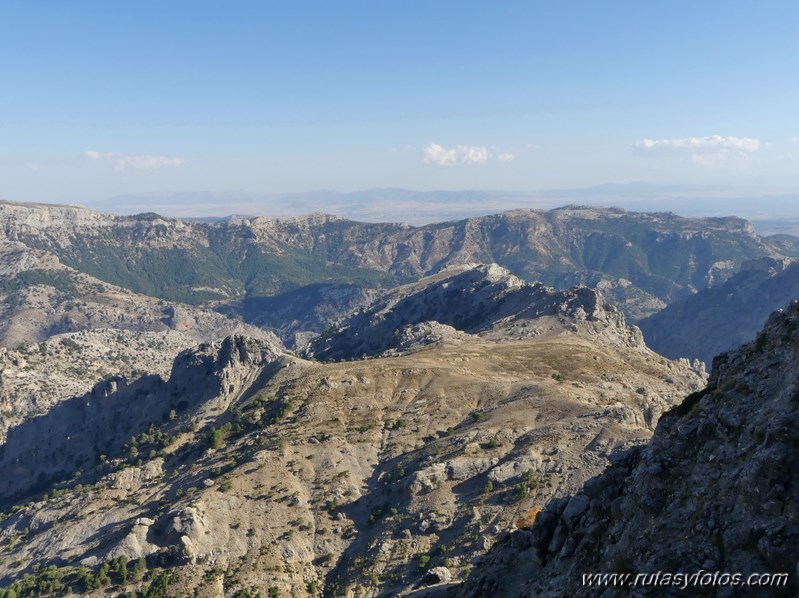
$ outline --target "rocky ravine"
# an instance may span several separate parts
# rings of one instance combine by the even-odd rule
[[[662,588],[636,589],[634,596],[763,596],[795,596],[799,590],[797,566],[799,559],[799,393],[799,303],[795,302],[789,308],[773,315],[755,341],[716,358],[708,385],[663,416],[650,443],[615,456],[611,467],[572,497],[552,501],[538,517],[532,530],[518,530],[505,537],[455,593],[460,596],[606,596],[611,590],[585,588],[581,582],[583,573],[725,572],[743,574],[745,580],[751,573],[789,573],[791,579],[786,587],[722,587],[692,588],[685,592]]]
[[[169,377],[112,378],[85,395],[59,403],[47,413],[12,428],[0,452],[0,498],[6,507],[0,527],[0,575],[4,583],[52,588],[53,579],[75,591],[100,595],[108,586],[118,593],[168,585],[169,592],[211,596],[245,595],[254,589],[298,597],[310,594],[396,595],[410,591],[425,575],[464,578],[477,558],[520,517],[557,496],[572,493],[604,468],[611,452],[644,442],[661,413],[704,382],[685,362],[671,362],[647,350],[615,310],[608,319],[591,316],[602,302],[588,290],[575,292],[570,308],[555,315],[530,313],[510,321],[521,330],[547,322],[547,334],[500,336],[502,309],[489,309],[485,336],[458,330],[430,344],[407,347],[401,356],[321,364],[293,357],[267,341],[236,337],[180,354]],[[470,275],[487,281],[507,274],[479,266]],[[418,325],[435,329],[442,324],[427,322]]]
[[[639,322],[648,345],[656,351],[671,358],[683,357],[701,360],[708,364],[721,352],[733,350],[745,342],[753,340],[772,312],[799,298],[799,263],[794,259],[781,259],[763,258],[745,262],[738,273],[723,283],[675,302],[659,312]]]

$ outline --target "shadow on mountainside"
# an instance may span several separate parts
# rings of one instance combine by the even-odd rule
[[[46,490],[59,482],[64,481],[99,464],[101,455],[117,456],[132,437],[146,430],[151,423],[159,423],[167,418],[170,410],[184,408],[177,396],[172,400],[163,400],[166,383],[157,375],[147,375],[129,384],[124,378],[117,376],[101,381],[88,393],[59,403],[44,414],[25,421],[9,430],[5,444],[0,447],[0,503],[5,505]]]

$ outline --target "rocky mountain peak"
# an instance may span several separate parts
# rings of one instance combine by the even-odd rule
[[[220,341],[202,343],[197,347],[183,351],[177,358],[173,367],[172,376],[176,375],[182,370],[194,368],[199,364],[210,365],[214,371],[220,371],[226,369],[244,367],[261,367],[278,359],[283,355],[281,348],[276,342],[264,339],[235,334]]]
[[[575,332],[581,327],[588,328],[596,335],[601,329],[608,338],[615,335],[631,346],[644,347],[640,333],[637,329],[628,327],[621,312],[604,302],[596,290],[580,286],[558,292],[539,283],[527,283],[497,264],[479,264],[468,263],[445,267],[438,273],[392,291],[369,307],[355,311],[338,325],[310,343],[306,353],[320,360],[343,359],[377,355],[398,349],[397,340],[403,336],[399,331],[424,323],[437,323],[462,333],[501,338],[523,338],[567,330]]]
[[[221,341],[204,343],[195,348],[185,350],[176,357],[168,383],[175,388],[191,388],[200,398],[200,402],[213,397],[224,397],[227,403],[239,393],[253,383],[262,370],[268,366],[280,367],[281,364],[290,360],[277,344],[265,339],[252,338],[240,335],[233,335]]]

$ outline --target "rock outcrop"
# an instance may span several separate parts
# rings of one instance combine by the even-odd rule
[[[168,382],[156,375],[144,376],[132,382],[117,375],[103,380],[85,395],[62,401],[43,414],[29,419],[10,429],[4,444],[0,445],[0,469],[3,473],[0,483],[0,505],[9,505],[15,500],[49,488],[95,466],[103,454],[106,458],[119,456],[131,438],[172,417],[190,417],[198,424],[215,419],[214,410],[223,409],[256,381],[268,364],[278,364],[282,357],[280,348],[265,341],[236,336],[217,343],[204,344],[197,349],[184,351],[176,358]],[[214,398],[213,408],[207,403]]]
[[[394,289],[369,307],[357,311],[311,342],[304,354],[320,360],[335,360],[394,355],[449,338],[467,339],[471,334],[487,338],[518,339],[557,333],[567,329],[599,334],[632,347],[645,348],[640,333],[636,328],[628,327],[621,312],[604,302],[597,291],[584,287],[556,291],[541,284],[528,284],[497,264],[484,265],[467,264],[445,268],[437,274]]]

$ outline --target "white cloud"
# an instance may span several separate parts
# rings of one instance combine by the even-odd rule
[[[799,136],[795,136],[791,138],[791,141],[794,143],[799,143]]]
[[[495,148],[490,149],[485,146],[469,146],[460,144],[448,149],[436,143],[431,143],[423,149],[423,163],[430,165],[441,166],[452,166],[456,165],[484,163],[492,160],[505,161],[512,161],[515,157],[512,153],[495,153]]]
[[[720,166],[731,160],[746,160],[752,154],[761,148],[761,141],[753,138],[713,135],[712,136],[666,139],[655,140],[651,139],[644,139],[633,144],[634,154],[645,156],[687,156],[693,161],[704,166],[713,167]]]
[[[137,170],[139,171],[154,170],[164,168],[180,167],[186,161],[182,158],[163,156],[137,155],[126,155],[113,152],[100,152],[93,150],[89,150],[83,153],[86,158],[96,161],[108,161],[113,162],[113,167],[115,171]]]
[[[114,169],[118,171],[129,170],[151,170],[181,166],[185,161],[181,158],[163,156],[150,156],[145,155],[141,156],[130,156],[118,158],[115,163]]]
[[[115,154],[111,153],[104,153],[93,150],[89,150],[84,152],[84,156],[92,160],[112,159]]]
[[[725,137],[718,135],[711,136],[656,140],[645,139],[634,144],[635,149],[642,153],[663,152],[667,153],[686,152],[691,154],[702,153],[715,153],[721,151],[737,151],[750,153],[758,150],[760,146],[760,140],[743,137]]]

